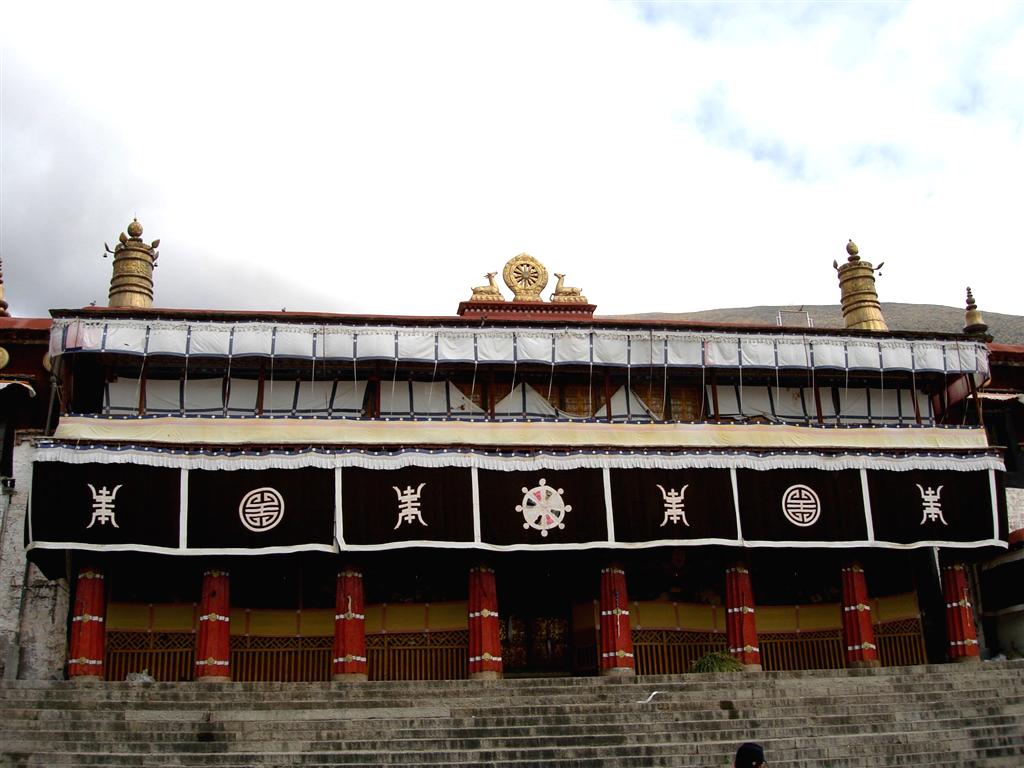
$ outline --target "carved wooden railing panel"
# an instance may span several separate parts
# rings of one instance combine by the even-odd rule
[[[768,670],[840,669],[846,666],[841,629],[788,633],[778,633],[758,635],[758,644],[760,648],[762,668]]]
[[[928,663],[921,622],[919,618],[912,618],[875,625],[876,641],[882,666],[897,666],[923,664]]]
[[[680,674],[688,671],[693,661],[710,652],[725,650],[726,642],[724,633],[695,631],[659,630],[634,630],[632,634],[635,660],[637,674]]]
[[[370,680],[434,680],[467,678],[468,672],[468,630],[451,630],[419,633],[395,633],[368,635],[366,639],[367,648],[368,674]]]
[[[231,640],[231,680],[243,682],[266,681],[297,682],[330,681],[333,637],[289,637],[233,636]]]
[[[173,682],[193,680],[194,674],[195,648],[195,635],[190,632],[157,632],[107,631],[106,636],[105,669],[106,679],[112,681],[123,681],[129,673],[148,672],[155,680]]]

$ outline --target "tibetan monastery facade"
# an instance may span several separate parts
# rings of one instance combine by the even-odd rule
[[[67,671],[71,677],[117,679],[146,668],[159,679],[336,680],[483,677],[518,674],[677,673],[706,652],[725,649],[749,668],[841,667],[978,659],[979,647],[969,593],[975,562],[1007,547],[1003,460],[980,427],[952,420],[990,373],[984,336],[889,332],[878,308],[872,268],[851,248],[839,271],[847,329],[722,327],[600,319],[582,292],[559,281],[548,299],[546,266],[522,253],[504,266],[505,298],[493,272],[452,317],[380,317],[169,310],[150,307],[153,249],[135,223],[116,250],[110,307],[53,311],[49,355],[60,387],[61,415],[54,431],[35,446],[26,542],[30,558],[51,576],[68,575],[74,590]]]

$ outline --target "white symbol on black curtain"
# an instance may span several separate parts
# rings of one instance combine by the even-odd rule
[[[398,518],[394,530],[404,523],[410,523],[417,521],[424,526],[428,525],[422,517],[421,502],[421,492],[426,483],[420,483],[414,492],[410,484],[403,490],[393,485],[398,501]]]
[[[663,527],[669,522],[676,524],[681,520],[685,526],[690,527],[685,514],[684,500],[685,492],[689,484],[683,486],[679,491],[671,488],[667,493],[661,484],[656,484],[662,494],[664,501],[664,510],[665,516],[663,521],[659,527]]]
[[[521,491],[524,495],[522,504],[516,506],[516,511],[522,513],[525,521],[523,528],[527,529],[532,528],[540,531],[542,537],[548,537],[548,531],[555,528],[564,529],[566,525],[562,522],[566,513],[572,511],[572,506],[564,504],[562,497],[563,489],[555,489],[546,485],[546,480],[541,478],[537,487],[531,488],[522,487]]]
[[[261,487],[253,490],[244,495],[239,505],[239,513],[242,524],[249,530],[258,533],[269,531],[278,525],[282,519],[285,509],[285,503],[281,494],[275,489],[271,487]]]
[[[920,484],[916,484],[919,489],[921,496],[923,516],[920,525],[930,522],[940,521],[944,525],[948,525],[944,518],[940,500],[941,492],[944,486],[939,486],[936,490],[931,487],[923,488]]]
[[[111,491],[104,485],[98,492],[92,484],[87,484],[93,498],[92,506],[93,510],[91,520],[86,529],[90,528],[97,523],[104,526],[108,521],[114,528],[119,528],[115,516],[115,498],[122,485],[118,485]]]
[[[782,506],[785,518],[791,523],[799,527],[809,527],[818,521],[821,509],[819,497],[813,489],[805,485],[798,484],[789,487],[784,493],[782,499]]]

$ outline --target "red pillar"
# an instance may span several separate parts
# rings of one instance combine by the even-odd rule
[[[842,624],[847,666],[851,668],[878,667],[880,663],[874,633],[865,575],[862,567],[859,562],[854,561],[842,568]]]
[[[977,637],[973,608],[970,601],[965,566],[959,563],[943,567],[942,578],[943,589],[946,606],[946,619],[948,642],[948,656],[951,661],[960,662],[980,662],[980,649]]]
[[[211,569],[204,572],[203,577],[196,654],[195,675],[196,681],[215,682],[225,682],[230,680],[230,613],[229,574],[224,571]]]
[[[624,570],[615,564],[601,570],[600,587],[600,657],[599,662],[601,675],[630,675],[635,673],[635,666],[625,574]]]
[[[106,607],[104,577],[100,570],[92,566],[84,566],[79,571],[76,583],[68,664],[68,674],[71,679],[79,681],[102,680],[104,676],[105,636],[105,611]]]
[[[469,678],[474,679],[494,679],[500,677],[503,669],[501,651],[499,618],[498,614],[494,571],[487,567],[479,566],[471,569],[469,579],[468,623],[469,637]]]
[[[335,625],[332,676],[333,681],[367,681],[367,665],[365,631],[364,597],[362,573],[354,567],[348,567],[337,575]]]
[[[745,564],[739,563],[726,570],[727,643],[729,652],[749,670],[761,670],[761,661],[756,628],[754,603],[751,576]]]

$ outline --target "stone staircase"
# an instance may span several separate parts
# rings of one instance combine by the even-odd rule
[[[0,768],[31,766],[205,766],[217,768],[264,766],[554,766],[673,766],[723,768],[741,741],[756,740],[764,744],[772,768],[899,766],[1019,766],[1024,764],[1024,662],[990,662],[979,665],[943,665],[856,671],[708,674],[621,679],[579,678],[345,684],[82,684],[24,681],[0,683]]]

